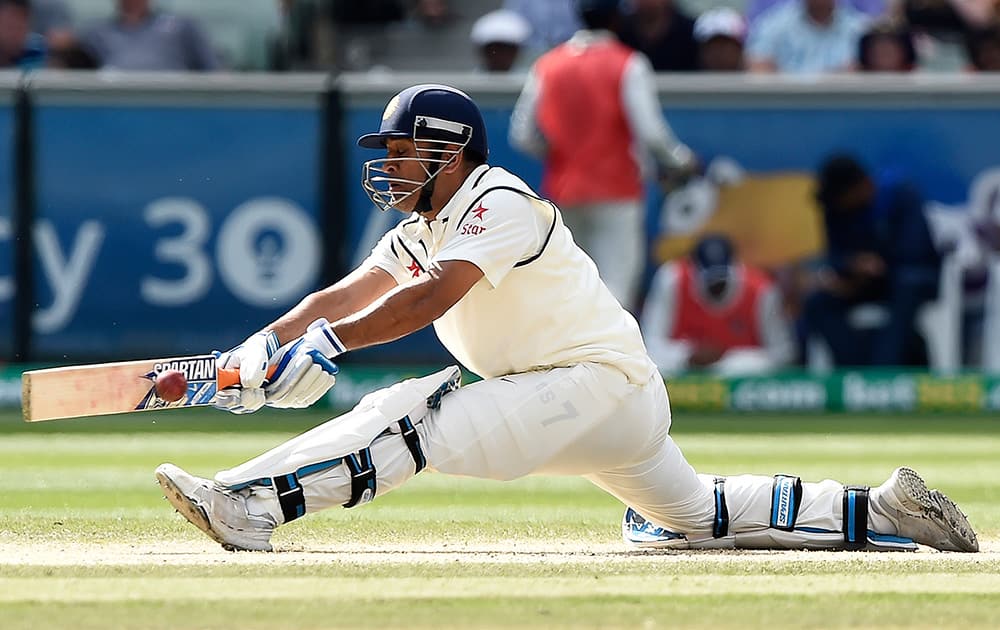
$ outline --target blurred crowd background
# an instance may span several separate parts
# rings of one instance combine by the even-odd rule
[[[846,143],[782,183],[781,199],[767,197],[770,184],[719,152],[711,156],[670,128],[670,107],[662,128],[653,129],[648,143],[634,127],[635,141],[664,156],[641,194],[652,198],[653,213],[638,220],[644,232],[637,241],[604,224],[571,226],[623,303],[639,317],[649,349],[665,374],[703,368],[725,376],[766,373],[797,366],[820,371],[839,366],[911,366],[951,372],[964,368],[1000,371],[1000,297],[990,298],[990,268],[1000,247],[1000,226],[992,215],[1000,190],[971,212],[952,212],[927,196],[920,181],[890,163],[869,163]],[[492,144],[545,164],[552,143],[537,152],[532,135],[545,125],[519,117],[525,99],[534,103],[539,61],[567,42],[583,41],[579,0],[0,0],[0,67],[28,72],[49,69],[116,72],[352,73],[372,78],[449,73],[529,79],[509,122],[510,136],[490,138]],[[716,85],[748,80],[735,74],[799,77],[804,81],[867,73],[966,77],[1000,70],[1000,3],[996,0],[622,0],[619,20],[608,26],[623,45],[644,55],[653,73],[711,73]],[[781,214],[767,236],[751,228],[754,204],[785,205],[792,189],[796,206]],[[585,214],[543,184],[541,192],[560,202],[570,224]],[[636,276],[616,285],[617,268],[629,255],[639,261]]]
[[[573,0],[1,0],[0,5],[0,66],[213,71],[272,71],[293,70],[404,71],[417,70],[460,71],[524,69],[542,53],[567,40],[582,26]],[[1000,30],[997,0],[622,0],[626,19],[619,36],[625,43],[647,54],[657,72],[731,71],[797,73],[838,72],[987,72],[1000,70]]]

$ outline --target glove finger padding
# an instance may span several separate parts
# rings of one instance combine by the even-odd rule
[[[306,407],[312,404],[335,384],[335,375],[338,371],[338,367],[316,350],[311,350],[291,358],[281,371],[265,389],[268,405],[273,407],[288,408]]]
[[[263,385],[271,358],[279,351],[278,338],[274,332],[267,331],[253,334],[241,344],[224,353],[215,353],[218,367],[229,369],[239,369],[241,386],[245,388],[259,388]]]
[[[240,377],[242,388],[260,388],[265,380],[270,359],[278,349],[278,338],[273,332],[262,332],[251,336],[234,354],[238,354]]]
[[[223,369],[230,369],[239,367],[233,353],[236,348],[223,352],[215,350],[212,351],[216,358],[218,368]]]
[[[221,390],[216,394],[213,407],[237,414],[242,414],[251,413],[261,408],[265,403],[266,397],[263,388],[244,388],[240,389],[233,388]]]
[[[334,375],[328,373],[319,365],[313,365],[301,381],[301,385],[295,388],[288,400],[289,406],[297,408],[309,407],[323,396],[335,383],[336,379]]]

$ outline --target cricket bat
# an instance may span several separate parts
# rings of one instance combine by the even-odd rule
[[[27,371],[22,374],[22,407],[24,422],[31,422],[172,408],[206,406],[211,404],[218,390],[240,384],[238,369],[219,369],[215,356],[209,354],[183,357],[62,367]],[[177,401],[169,402],[156,395],[155,378],[159,373],[172,369],[183,372],[187,381],[187,393]]]

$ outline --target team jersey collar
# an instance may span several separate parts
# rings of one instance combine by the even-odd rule
[[[457,212],[462,212],[470,200],[472,190],[481,179],[484,174],[491,168],[488,164],[482,164],[471,171],[467,178],[445,206],[438,214],[433,221],[428,222],[431,224],[438,223],[447,223],[450,217]]]
[[[610,30],[604,29],[580,29],[574,33],[567,43],[572,46],[582,48],[599,43],[615,40],[618,38]]]

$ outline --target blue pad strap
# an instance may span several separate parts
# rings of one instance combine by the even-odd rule
[[[418,473],[426,466],[426,459],[421,448],[419,436],[409,416],[404,416],[398,423],[402,437],[414,461],[415,467],[414,475]]]
[[[851,551],[864,549],[867,545],[868,519],[868,504],[869,486],[845,486],[843,498],[843,516],[844,548]]]
[[[799,477],[779,474],[774,476],[772,488],[772,495],[770,527],[785,531],[791,531],[795,530],[795,525],[802,498],[802,485]]]
[[[725,477],[716,477],[714,483],[715,517],[713,525],[713,538],[721,538],[728,535],[729,517],[725,496]]]
[[[303,488],[295,472],[272,478],[272,482],[281,507],[285,524],[305,515],[305,505]]]
[[[371,501],[375,497],[376,489],[376,471],[372,461],[370,449],[366,448],[344,458],[344,462],[351,476],[351,496],[348,502],[344,503],[342,507],[349,508]]]

